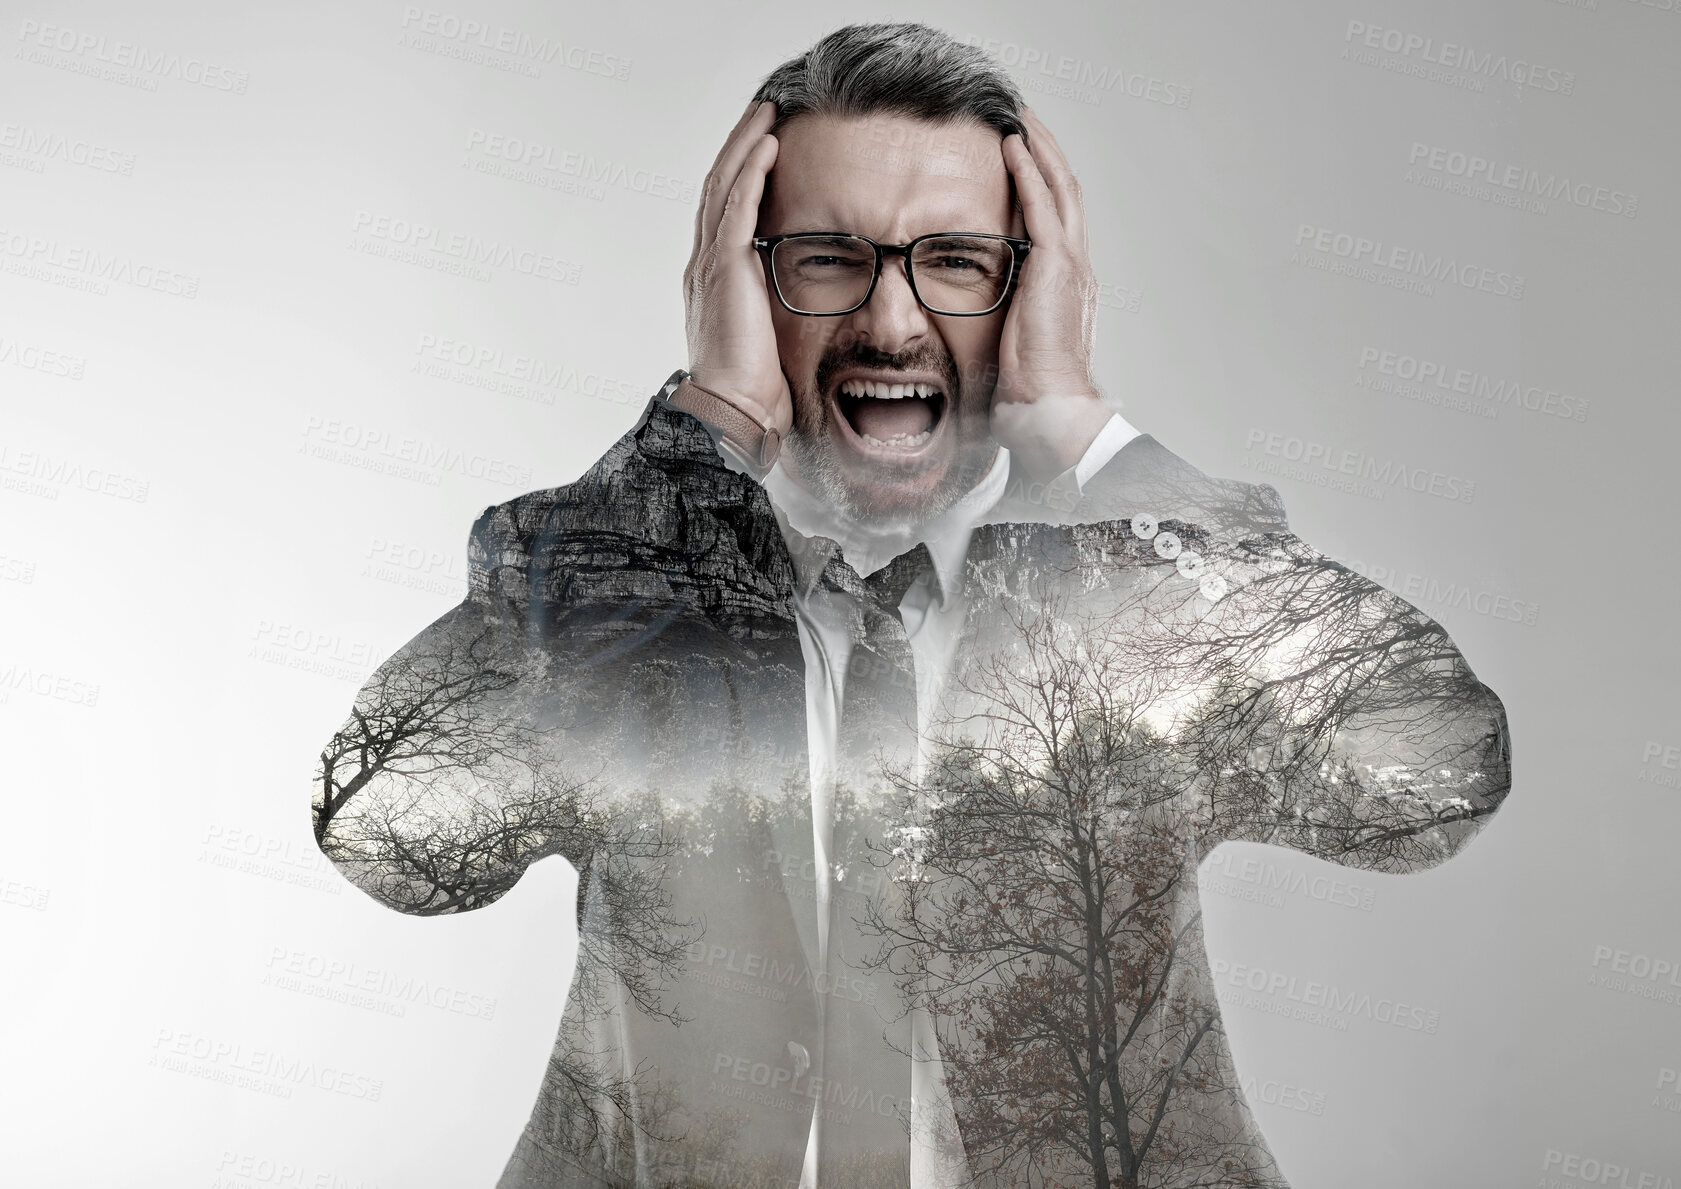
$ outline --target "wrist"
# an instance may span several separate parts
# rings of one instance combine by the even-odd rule
[[[1076,466],[1114,415],[1094,390],[1065,395],[1043,396],[1028,402],[997,402],[992,409],[993,436],[1010,450],[1013,458],[1032,478],[1047,481]]]
[[[762,477],[774,464],[780,450],[782,434],[768,418],[760,418],[747,411],[740,402],[699,383],[686,370],[680,369],[669,378],[658,394],[658,399],[668,406],[690,414],[705,424],[722,446],[727,446],[756,477]]]

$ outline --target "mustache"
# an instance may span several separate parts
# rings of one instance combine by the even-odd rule
[[[959,393],[960,383],[956,366],[950,354],[936,345],[926,344],[897,353],[883,352],[864,342],[857,342],[844,347],[834,347],[824,353],[817,365],[814,378],[817,392],[826,392],[838,371],[851,366],[867,367],[890,371],[926,370],[938,373],[944,380],[943,388],[949,400],[955,400]]]

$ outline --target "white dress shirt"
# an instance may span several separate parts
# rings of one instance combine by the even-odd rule
[[[1004,498],[1010,467],[1009,452],[1001,447],[982,481],[935,520],[913,528],[887,527],[849,519],[794,480],[779,464],[763,478],[764,487],[790,528],[809,537],[820,536],[839,542],[843,558],[864,578],[920,543],[927,546],[939,583],[938,590],[926,572],[907,589],[898,609],[911,648],[915,671],[919,737],[919,777],[929,721],[950,672],[966,609],[962,577],[973,531]],[[830,918],[832,807],[842,702],[851,648],[849,596],[815,586],[803,594],[796,586],[794,603],[804,660],[817,904],[817,952],[827,955]],[[910,1179],[911,1189],[956,1189],[968,1181],[967,1161],[947,1097],[937,1040],[928,1014],[917,1009],[912,1016],[911,1136]],[[1097,436],[1077,465],[1055,481],[1077,494],[1138,432],[1116,413]],[[800,1189],[816,1189],[823,1120],[815,1102]],[[814,972],[820,985],[828,970]]]

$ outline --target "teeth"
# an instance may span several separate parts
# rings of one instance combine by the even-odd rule
[[[844,395],[877,399],[901,399],[911,396],[930,398],[939,392],[936,386],[925,383],[888,383],[869,380],[848,379],[841,384],[839,392]]]
[[[919,446],[928,440],[931,434],[931,430],[926,430],[914,435],[900,434],[884,441],[867,434],[861,435],[864,441],[872,446],[911,449]]]

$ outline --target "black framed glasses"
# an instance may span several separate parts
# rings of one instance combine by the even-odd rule
[[[885,256],[904,257],[907,282],[919,303],[931,313],[958,317],[987,315],[1002,306],[1011,294],[1031,241],[988,233],[947,232],[922,235],[903,245],[880,244],[864,236],[841,232],[808,232],[755,238],[754,247],[768,254],[772,281],[779,301],[789,312],[809,316],[838,316],[856,311],[868,302],[879,279]]]

